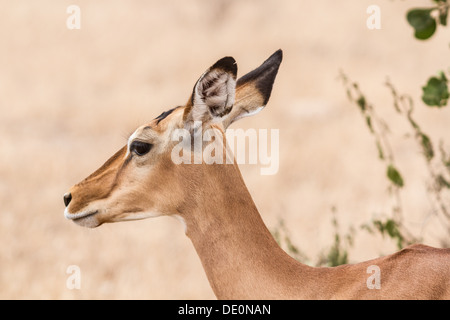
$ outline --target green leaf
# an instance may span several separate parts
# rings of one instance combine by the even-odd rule
[[[392,165],[392,164],[388,166],[387,175],[387,176],[391,182],[395,185],[399,187],[403,187],[404,186],[404,182],[402,177],[396,168]]]
[[[441,159],[442,163],[446,169],[450,172],[450,157],[447,153],[444,148],[443,141],[440,141],[439,148],[439,150],[441,155]]]
[[[384,160],[385,159],[383,150],[381,145],[379,141],[377,139],[376,144],[378,152],[378,156],[380,160]]]
[[[370,131],[370,132],[374,134],[375,133],[372,125],[371,117],[368,115],[366,115],[366,122],[368,127]]]
[[[374,231],[368,223],[364,223],[366,224],[361,225],[361,229],[368,231],[370,234],[374,234]]]
[[[365,97],[361,95],[358,99],[357,102],[357,103],[363,113],[366,109],[366,102]]]
[[[433,106],[442,107],[446,105],[449,98],[449,93],[447,84],[447,80],[444,74],[441,72],[439,77],[431,77],[428,81],[426,85],[422,87],[423,93],[422,98],[423,102],[429,106]]]
[[[438,175],[437,179],[436,179],[440,190],[441,189],[444,187],[450,189],[450,182],[446,180],[443,176],[443,175],[439,174],[441,175]]]
[[[414,28],[415,32],[414,36],[418,39],[423,40],[430,38],[435,32],[437,26],[436,21],[431,15],[431,12],[436,8],[430,8],[432,9],[426,8],[428,9],[414,9],[410,10],[407,14],[407,20],[410,25]]]
[[[434,152],[433,147],[431,141],[427,135],[421,132],[419,133],[420,137],[420,141],[426,158],[429,162],[434,156]]]
[[[372,221],[373,225],[377,228],[383,237],[386,233],[391,239],[397,240],[397,247],[401,250],[405,241],[405,240],[399,229],[399,224],[395,222],[395,221],[391,219],[387,219],[384,223],[380,220],[374,220]]]
[[[400,234],[395,221],[391,219],[388,219],[385,224],[385,229],[390,237],[392,238],[399,237]]]
[[[288,251],[294,254],[299,254],[300,252],[298,248],[294,245],[289,237],[290,236],[285,236],[285,242],[287,246]]]

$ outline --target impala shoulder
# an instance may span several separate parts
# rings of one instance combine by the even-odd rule
[[[450,254],[450,249],[445,249],[433,247],[422,244],[412,244],[412,245],[405,247],[397,253],[423,254],[427,254],[429,253],[436,254]]]
[[[434,250],[437,248],[432,247],[422,244],[416,243],[418,244],[412,244],[408,246],[401,250],[406,250],[406,251],[410,250],[419,251],[425,251]]]
[[[398,266],[398,264],[411,266],[413,265],[419,268],[425,266],[423,265],[438,267],[440,268],[446,265],[449,266],[450,264],[450,249],[446,249],[431,247],[426,245],[420,244],[413,244],[395,253],[385,257],[386,262],[391,262]]]

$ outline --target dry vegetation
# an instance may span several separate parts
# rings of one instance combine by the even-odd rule
[[[442,29],[425,45],[414,39],[404,17],[406,10],[422,1],[381,1],[382,30],[366,29],[366,9],[373,1],[359,0],[337,1],[174,1],[75,1],[81,7],[81,30],[67,30],[65,10],[73,1],[1,1],[0,22],[0,250],[0,298],[5,299],[110,299],[214,298],[195,251],[176,219],[165,218],[107,225],[91,230],[78,227],[63,217],[63,195],[69,187],[92,172],[125,143],[128,136],[136,127],[169,108],[185,102],[197,78],[211,63],[228,54],[236,57],[241,75],[255,67],[278,48],[284,49],[284,58],[268,108],[255,117],[244,120],[234,126],[280,129],[280,171],[274,176],[260,176],[258,166],[242,166],[243,176],[265,221],[271,229],[282,216],[294,241],[310,257],[317,256],[332,240],[332,206],[336,207],[340,227],[344,232],[351,226],[357,227],[389,208],[384,167],[376,157],[376,148],[358,112],[348,101],[342,86],[337,80],[340,68],[359,82],[369,99],[379,108],[377,112],[390,120],[399,165],[414,183],[408,184],[402,198],[408,226],[423,236],[425,243],[439,246],[442,230],[431,214],[429,202],[424,191],[425,167],[415,142],[402,137],[408,127],[393,113],[392,98],[383,83],[388,75],[400,92],[408,92],[419,102],[420,87],[430,75],[448,64],[448,29]],[[395,251],[393,241],[358,232],[350,256],[351,262],[359,261]],[[449,110],[430,110],[419,103],[416,118],[434,139],[448,138]],[[81,290],[66,289],[66,267],[77,264],[82,271]]]

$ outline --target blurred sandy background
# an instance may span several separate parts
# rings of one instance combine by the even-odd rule
[[[23,1],[0,1],[0,244],[0,299],[209,299],[214,297],[192,245],[175,219],[167,218],[104,225],[96,229],[82,229],[64,218],[63,193],[95,170],[124,144],[135,128],[168,109],[186,101],[197,78],[217,59],[230,54],[237,60],[240,76],[256,67],[278,48],[284,49],[284,58],[268,107],[257,116],[240,121],[234,127],[280,129],[280,170],[275,176],[261,176],[259,165],[242,165],[243,176],[268,227],[272,230],[280,218],[284,219],[295,243],[312,259],[332,244],[332,206],[336,207],[340,230],[344,233],[390,210],[384,164],[378,160],[375,145],[357,109],[349,103],[342,85],[337,79],[341,69],[359,84],[380,115],[389,119],[397,163],[407,179],[402,201],[408,226],[423,236],[427,244],[439,246],[444,233],[439,223],[430,213],[430,204],[424,189],[425,167],[416,143],[403,137],[408,130],[404,119],[392,113],[392,98],[384,83],[388,76],[400,92],[411,94],[416,102],[416,119],[433,139],[449,138],[450,110],[429,110],[420,101],[420,88],[430,76],[449,65],[449,28],[438,28],[437,34],[426,43],[415,40],[405,18],[406,11],[413,6],[428,6],[431,1],[375,1],[371,0],[281,1],[268,0],[214,1],[187,0],[183,1]],[[358,231],[350,255],[352,263],[395,251],[393,241]],[[66,29],[67,8],[71,3],[81,7],[81,30]],[[372,4],[380,5],[382,30],[368,30],[366,8]],[[81,290],[68,290],[66,269],[71,264],[81,268]]]

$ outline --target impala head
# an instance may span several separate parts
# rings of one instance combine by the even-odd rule
[[[239,119],[259,112],[268,101],[277,72],[282,59],[282,53],[279,49],[259,67],[236,81],[237,67],[235,60],[229,56],[218,61],[205,72],[196,83],[187,104],[166,111],[148,123],[141,126],[129,137],[127,144],[118,151],[101,167],[85,179],[71,188],[64,196],[65,210],[65,217],[82,226],[95,227],[107,222],[141,219],[163,215],[179,215],[182,207],[189,205],[196,179],[204,174],[206,163],[196,164],[176,164],[171,157],[174,147],[180,142],[173,139],[174,132],[181,129],[193,136],[199,131],[210,129],[223,133],[231,123]],[[203,148],[208,144],[223,144],[224,140],[214,139],[202,145]],[[223,164],[229,167],[237,167],[233,164]]]

